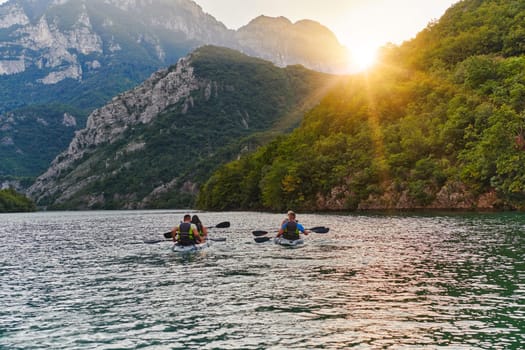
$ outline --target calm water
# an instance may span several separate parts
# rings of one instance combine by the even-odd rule
[[[253,229],[272,229],[285,215],[257,213],[200,213],[201,219],[210,225],[230,220],[232,228],[212,230],[211,236],[227,238],[226,242],[217,242],[208,250],[184,258],[170,251],[171,243],[144,244],[143,239],[158,238],[180,219],[183,213],[175,211],[121,211],[117,212],[70,212],[0,215],[0,349],[348,349],[525,349],[525,214],[407,215],[298,215],[299,220],[307,227],[324,225],[332,228],[329,234],[310,234],[305,247],[293,250],[285,249],[270,243],[256,244],[250,234]]]

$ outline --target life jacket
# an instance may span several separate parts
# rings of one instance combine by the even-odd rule
[[[184,222],[179,225],[177,232],[177,243],[181,245],[193,245],[195,242],[195,238],[193,232],[191,223]]]
[[[300,232],[298,228],[297,223],[295,222],[288,221],[285,225],[284,233],[283,234],[283,238],[290,240],[296,240],[300,238],[299,234]]]

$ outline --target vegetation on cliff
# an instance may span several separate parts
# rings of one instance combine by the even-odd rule
[[[35,204],[29,199],[23,195],[18,193],[11,189],[4,189],[0,191],[0,213],[13,212],[27,212],[36,210]]]
[[[280,137],[254,153],[223,166],[212,176],[200,192],[198,206],[207,209],[267,209],[282,210],[287,208],[314,209],[427,208],[524,208],[525,197],[525,54],[523,22],[525,5],[522,1],[489,1],[467,0],[454,5],[437,23],[432,23],[413,40],[399,47],[384,48],[380,65],[368,73],[349,78],[330,91],[318,106],[310,111],[299,128],[289,135]]]

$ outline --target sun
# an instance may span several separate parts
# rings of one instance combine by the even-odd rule
[[[354,71],[359,72],[366,70],[372,67],[376,63],[377,57],[378,48],[376,47],[364,45],[361,45],[348,48],[350,59],[350,66]]]
[[[378,53],[381,46],[377,41],[372,38],[367,39],[341,40],[342,45],[346,48],[347,54],[347,63],[349,73],[358,73],[367,70],[376,64],[378,57]]]

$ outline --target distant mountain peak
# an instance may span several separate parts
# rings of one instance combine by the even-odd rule
[[[263,25],[279,23],[285,25],[291,25],[293,24],[288,18],[283,16],[273,17],[265,15],[259,15],[259,16],[251,20],[247,25],[242,27],[258,25]]]
[[[236,37],[242,51],[250,55],[258,56],[276,63],[281,66],[285,66],[300,63],[309,68],[325,72],[339,73],[346,72],[348,68],[348,52],[339,42],[336,37],[328,28],[313,20],[303,20],[293,23],[285,17],[279,17],[259,16],[237,31]]]

